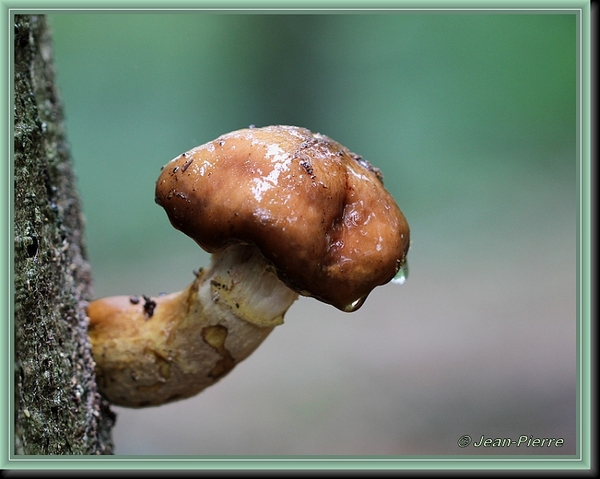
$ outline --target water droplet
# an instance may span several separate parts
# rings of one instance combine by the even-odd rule
[[[405,283],[408,278],[409,271],[408,262],[406,259],[404,263],[402,266],[391,281],[392,283],[401,285]]]
[[[366,299],[366,296],[365,296],[354,301],[348,305],[343,308],[344,313],[345,312],[353,312],[359,309],[364,303]]]

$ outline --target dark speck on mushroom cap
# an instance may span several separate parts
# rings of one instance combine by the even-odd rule
[[[191,237],[207,252],[217,252],[236,242],[253,243],[273,265],[278,275],[288,286],[301,294],[314,297],[345,311],[356,310],[373,288],[391,280],[405,261],[409,246],[409,229],[406,219],[391,196],[384,188],[381,173],[369,163],[328,137],[294,126],[270,126],[234,131],[180,155],[164,167],[156,185],[156,202],[164,208],[173,226]]]

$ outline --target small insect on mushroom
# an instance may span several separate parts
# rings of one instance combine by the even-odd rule
[[[311,296],[348,313],[359,308],[373,289],[392,280],[404,268],[409,245],[408,222],[389,193],[385,190],[381,173],[368,162],[326,136],[293,126],[271,126],[234,131],[178,156],[162,169],[156,184],[155,201],[163,207],[172,225],[196,241],[200,247],[212,254],[210,265],[197,271],[193,283],[181,292],[133,302],[130,296],[109,297],[91,302],[88,308],[90,338],[101,392],[113,403],[131,407],[153,406],[195,395],[227,374],[235,365],[252,353],[276,326],[282,323],[285,313],[299,295]]]

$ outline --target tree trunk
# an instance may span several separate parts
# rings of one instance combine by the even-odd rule
[[[71,161],[63,127],[63,113],[54,82],[51,39],[44,16],[16,15],[14,19],[14,327],[15,341],[14,370],[15,454],[111,454],[113,448],[110,434],[115,418],[107,403],[98,393],[87,330],[86,306],[92,295],[90,266],[87,262],[83,234],[83,224]]]

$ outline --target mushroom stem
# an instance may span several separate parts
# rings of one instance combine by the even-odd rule
[[[114,404],[130,407],[152,406],[192,396],[214,383],[227,374],[234,366],[252,353],[276,326],[283,322],[283,316],[299,295],[277,278],[272,266],[253,245],[236,244],[214,254],[210,265],[199,272],[194,282],[181,292],[140,300],[125,296],[110,297],[92,301],[87,309],[90,320],[89,332],[100,390]]]

